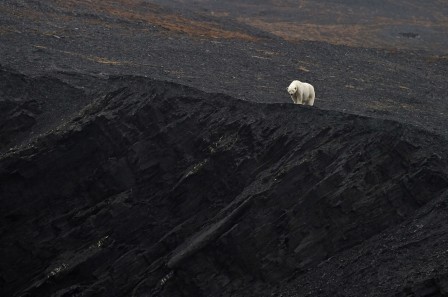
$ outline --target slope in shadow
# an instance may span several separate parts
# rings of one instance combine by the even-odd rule
[[[13,146],[54,128],[60,124],[75,112],[81,109],[90,102],[88,97],[83,90],[72,86],[52,77],[30,77],[5,68],[0,65],[0,151],[4,151]]]
[[[0,287],[5,295],[53,296],[119,296],[132,294],[138,296],[260,296],[280,282],[300,276],[319,263],[401,222],[448,187],[446,140],[391,121],[373,119],[288,104],[258,104],[240,101],[221,94],[208,94],[181,85],[137,77],[114,77],[107,80],[108,90],[68,122],[26,146],[3,155],[0,160],[0,229],[1,264]]]

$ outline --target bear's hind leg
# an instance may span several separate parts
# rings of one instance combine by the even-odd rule
[[[314,104],[314,99],[316,98],[312,97],[311,97],[308,102],[309,107],[310,106],[313,106]]]
[[[315,95],[314,90],[313,90],[310,95],[308,101],[308,105],[312,106],[314,105]]]

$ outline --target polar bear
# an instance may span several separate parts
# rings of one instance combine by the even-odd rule
[[[315,98],[315,93],[314,88],[311,84],[294,80],[287,88],[288,93],[291,95],[291,98],[295,104],[301,104],[306,105],[313,106]]]

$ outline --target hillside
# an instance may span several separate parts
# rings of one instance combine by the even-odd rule
[[[0,159],[2,248],[3,277],[6,294],[19,293],[34,296],[71,296],[99,292],[103,295],[166,296],[259,296],[282,290],[277,287],[289,279],[301,290],[312,275],[329,273],[339,278],[328,278],[329,288],[318,288],[329,295],[339,282],[353,281],[350,275],[359,275],[356,285],[362,288],[372,282],[371,278],[358,273],[386,267],[391,256],[383,253],[399,254],[404,250],[407,255],[427,264],[420,268],[425,275],[414,274],[414,269],[403,270],[399,276],[385,275],[372,280],[379,288],[390,278],[398,283],[389,282],[383,290],[406,291],[447,273],[445,243],[446,195],[448,189],[446,139],[393,122],[286,104],[259,104],[240,101],[221,94],[209,94],[176,84],[136,77],[114,77],[107,80],[108,91],[97,95],[93,103],[65,123],[30,144],[11,151]],[[333,267],[337,257],[348,257],[351,265]],[[432,252],[420,254],[421,240]],[[355,261],[376,263],[367,268]],[[316,280],[307,284],[313,288],[321,282]],[[345,289],[354,296],[356,286]],[[403,280],[416,285],[403,286]],[[412,234],[410,238],[403,236],[403,231]]]
[[[106,1],[31,1],[7,0],[0,3],[0,296],[446,296],[448,292],[447,214],[448,176],[447,99],[448,70],[445,3],[433,0],[420,4],[411,0],[367,2],[347,0],[298,1],[150,1],[128,0]],[[293,105],[285,89],[293,78],[313,83],[317,96],[314,107]]]

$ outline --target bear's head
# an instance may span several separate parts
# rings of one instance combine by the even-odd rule
[[[287,90],[290,95],[292,95],[297,92],[298,87],[296,86],[298,85],[289,85],[291,86],[287,87]]]

